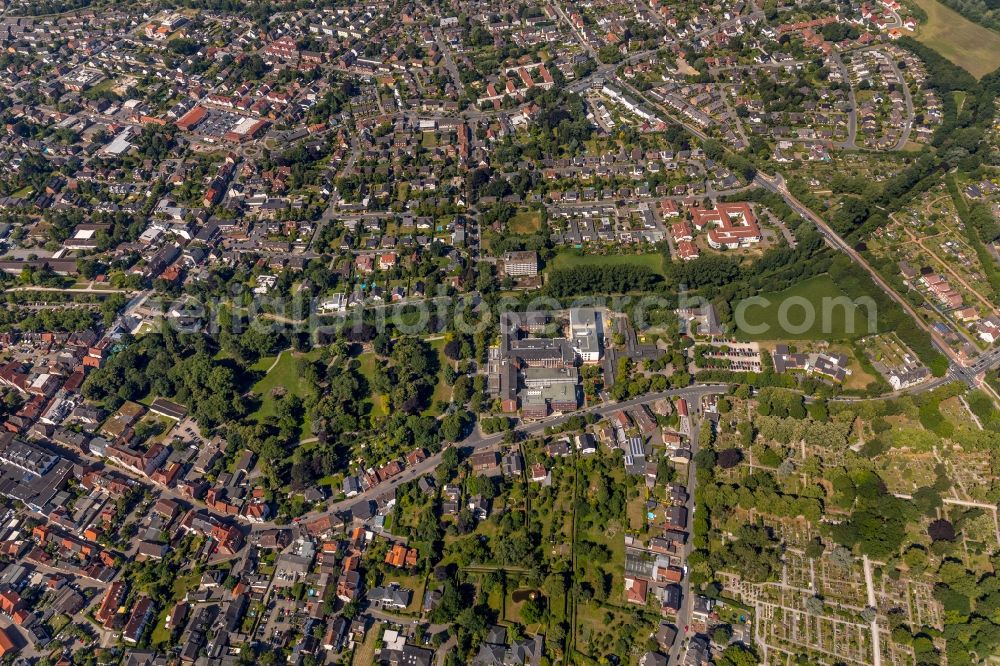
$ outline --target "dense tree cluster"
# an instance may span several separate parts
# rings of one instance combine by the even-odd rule
[[[838,42],[846,40],[856,40],[860,35],[860,31],[857,26],[845,23],[833,23],[823,26],[820,30],[825,40],[834,42]]]
[[[373,388],[380,393],[388,395],[391,408],[407,414],[413,414],[427,408],[435,385],[438,368],[437,356],[426,342],[416,337],[405,337],[393,342],[386,364],[378,366],[373,382]]]
[[[787,445],[794,444],[804,440],[808,445],[833,450],[841,450],[849,444],[848,440],[852,427],[851,422],[841,421],[819,421],[811,419],[781,418],[775,416],[759,415],[755,420],[755,425],[759,432],[761,437]]]
[[[85,8],[91,6],[93,0],[41,0],[36,2],[22,3],[19,5],[16,13],[32,16],[40,16],[48,14],[56,14]]]
[[[738,484],[717,484],[705,488],[704,500],[710,512],[719,515],[725,515],[735,508],[786,518],[795,518],[801,516],[814,523],[818,523],[823,516],[824,504],[821,498],[822,494],[819,488],[810,489],[815,496],[791,495],[782,492],[773,474],[765,471],[755,471]]]
[[[551,295],[558,298],[590,294],[621,294],[652,289],[660,280],[659,276],[647,267],[638,265],[581,265],[570,268],[565,268],[552,271],[547,281],[546,288]]]
[[[185,405],[202,426],[210,429],[246,414],[246,407],[238,382],[239,377],[232,367],[215,359],[208,339],[200,335],[180,334],[165,326],[162,331],[147,334],[138,340],[123,340],[124,349],[113,355],[104,366],[89,374],[82,387],[85,398],[101,402],[107,409],[116,409],[126,400],[139,400],[149,395],[170,397]]]
[[[1000,649],[1000,625],[996,621],[1000,612],[1000,579],[993,573],[983,575],[969,570],[958,560],[944,559],[935,575],[939,582],[934,589],[934,598],[942,604],[945,622],[944,635],[947,640],[946,650],[949,665],[967,666],[987,660]],[[995,555],[993,561],[997,563]]]
[[[753,648],[740,643],[727,646],[715,660],[716,666],[754,666],[759,663],[759,659]]]
[[[45,184],[49,177],[54,171],[52,164],[43,156],[39,153],[33,152],[26,152],[23,156],[17,171],[12,173],[10,178],[6,180],[0,180],[0,191],[3,195],[8,196],[26,188],[33,193],[37,193],[43,190]]]
[[[78,332],[92,329],[98,322],[98,311],[77,305],[34,310],[26,307],[9,305],[0,310],[0,331],[41,332],[49,331],[58,332]]]
[[[528,93],[527,98],[539,106],[539,112],[531,126],[530,135],[523,150],[526,157],[533,159],[575,154],[580,146],[591,137],[593,127],[587,117],[587,110],[582,97],[556,88],[544,91],[539,87],[533,87]]]
[[[852,474],[840,474],[833,479],[838,504],[852,508],[851,516],[832,527],[831,534],[835,541],[849,548],[858,547],[861,552],[873,558],[884,559],[897,554],[906,537],[906,523],[917,518],[915,507],[910,502],[896,497],[888,491],[883,480],[874,472],[863,471]]]
[[[780,418],[806,419],[807,413],[803,396],[799,393],[767,387],[761,390],[758,396],[758,413],[762,416],[774,416]]]
[[[707,559],[712,570],[738,570],[742,577],[751,582],[761,582],[772,580],[781,568],[781,548],[769,529],[756,525],[746,525],[738,528],[734,539],[712,549]]]

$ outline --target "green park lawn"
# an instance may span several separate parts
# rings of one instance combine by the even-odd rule
[[[275,394],[275,389],[281,388],[285,390],[285,395],[294,395],[304,399],[307,395],[308,387],[301,377],[298,368],[298,359],[304,357],[314,360],[319,357],[321,350],[317,349],[302,355],[291,351],[285,351],[280,354],[280,358],[263,378],[254,385],[252,391],[261,397],[261,404],[256,414],[258,420],[276,415],[278,398]],[[310,420],[307,415],[303,428],[308,432]],[[258,367],[264,364],[263,359],[256,367],[265,371],[268,367]],[[269,364],[274,362],[272,357]]]
[[[373,352],[366,352],[356,358],[360,362],[359,373],[371,384],[375,374],[375,369],[378,362],[378,358]],[[372,411],[372,415],[377,417],[387,415],[387,411],[385,405],[385,396],[381,394],[377,394],[371,393]]]
[[[452,362],[445,356],[443,351],[447,340],[443,338],[438,339],[429,341],[430,346],[434,349],[438,357],[439,365],[435,387],[432,397],[432,403],[430,408],[427,412],[429,415],[438,416],[440,411],[436,408],[439,402],[445,403],[450,402],[452,393],[452,387],[445,382],[444,375],[445,367]]]
[[[262,356],[255,363],[251,365],[249,369],[254,372],[259,372],[266,373],[277,357],[275,356]]]

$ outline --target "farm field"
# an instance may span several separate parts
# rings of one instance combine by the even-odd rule
[[[867,312],[853,304],[850,308],[838,304],[830,308],[832,300],[849,296],[835,284],[829,275],[820,275],[780,292],[760,294],[769,302],[760,301],[745,308],[743,319],[749,330],[741,333],[750,340],[830,340],[859,338],[867,334]],[[815,315],[811,324],[803,330],[799,330],[807,321],[804,305],[799,299],[804,299],[810,304]],[[783,319],[795,329],[789,330],[780,325],[782,303],[795,298],[794,305],[786,305]],[[824,302],[827,302],[827,311],[824,315]],[[766,331],[759,328],[766,325]]]
[[[916,4],[927,13],[928,20],[918,28],[916,39],[939,52],[943,56],[965,69],[978,79],[1000,67],[1000,34],[974,23],[936,0],[915,0]]]

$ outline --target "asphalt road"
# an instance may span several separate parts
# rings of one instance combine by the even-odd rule
[[[668,656],[668,665],[680,665],[685,655],[684,647],[687,642],[689,632],[685,632],[685,627],[690,625],[693,606],[693,596],[689,575],[684,575],[681,584],[681,607],[678,613],[676,621],[677,634]],[[688,499],[686,505],[689,523],[693,522],[693,516],[695,509],[696,467],[693,457],[698,450],[700,428],[704,425],[702,418],[691,418],[692,425],[689,440],[692,454],[692,460],[687,466],[688,477],[685,484],[688,494]],[[693,549],[693,531],[684,545],[684,560],[685,564]],[[689,405],[690,409],[696,410],[695,417],[700,415],[700,402]]]

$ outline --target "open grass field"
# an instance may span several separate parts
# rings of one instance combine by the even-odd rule
[[[557,254],[550,264],[550,268],[554,270],[571,268],[583,265],[608,266],[640,265],[648,268],[657,274],[664,275],[663,255],[656,253],[652,253],[632,255],[582,255],[568,250]]]
[[[956,110],[960,113],[964,106],[965,102],[967,98],[967,93],[964,91],[954,91],[953,95],[956,106]]]
[[[944,57],[965,69],[978,79],[1000,67],[1000,34],[974,23],[936,0],[915,0],[916,4],[927,13],[928,20],[917,29],[916,39],[939,52]]]
[[[277,400],[274,393],[283,389],[290,395],[297,395],[303,398],[306,387],[300,382],[298,368],[297,357],[289,352],[283,352],[279,360],[261,380],[253,386],[253,391],[262,397],[261,407],[257,414],[261,417],[271,416],[275,414]]]
[[[866,309],[852,304],[849,308],[833,301],[848,296],[828,275],[819,275],[781,292],[760,294],[768,302],[758,301],[749,303],[743,311],[742,322],[737,314],[737,327],[742,336],[754,340],[838,340],[859,338],[868,334]],[[810,318],[806,313],[808,309],[812,313],[810,325],[806,326]],[[746,328],[740,329],[741,322]]]
[[[541,228],[541,213],[538,211],[522,211],[512,217],[508,223],[509,229],[512,234],[525,235],[531,234],[537,231]]]
[[[632,532],[641,532],[646,526],[647,514],[646,505],[646,496],[641,492],[628,501],[626,510],[628,521],[628,529]]]
[[[409,183],[398,183],[397,189],[396,200],[402,202],[407,201],[409,195],[410,189]]]

